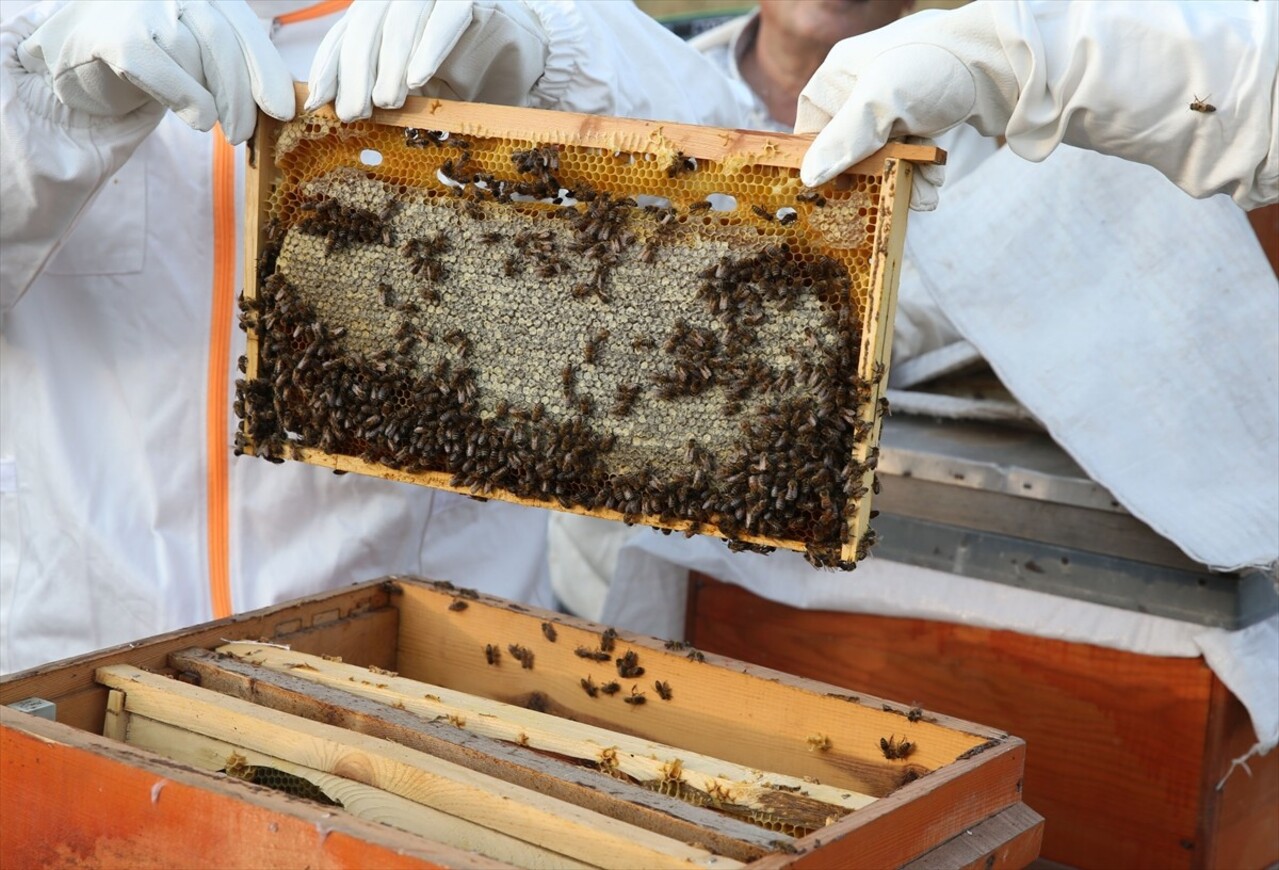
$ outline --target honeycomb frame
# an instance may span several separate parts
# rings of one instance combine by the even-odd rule
[[[816,191],[802,187],[797,171],[811,137],[414,98],[398,111],[376,110],[369,121],[343,125],[327,107],[303,114],[304,87],[298,86],[299,118],[283,124],[262,114],[248,151],[246,179],[246,275],[240,310],[248,346],[237,388],[237,452],[304,462],[487,498],[726,538],[734,548],[801,550],[820,567],[853,568],[874,541],[869,524],[907,210],[913,162],[944,162],[944,152],[930,146],[891,144]],[[358,435],[379,424],[377,372],[392,366],[414,397],[428,389],[432,362],[441,392],[458,391],[415,428],[452,440],[449,418],[466,411],[467,451],[505,433],[551,439],[550,468],[507,487],[510,469],[472,473],[461,444],[393,453]],[[300,383],[308,366],[346,372],[357,359],[364,374],[342,380],[347,398]],[[374,411],[336,426],[287,409],[325,403]],[[497,328],[492,310],[477,315],[486,294],[514,308]],[[663,334],[625,338],[668,310],[672,320]],[[797,442],[834,425],[840,430],[802,456]],[[450,314],[477,318],[442,335],[422,322],[444,324]],[[499,385],[524,392],[493,397],[494,372],[515,372]],[[739,489],[702,501],[719,476]],[[377,432],[408,442],[388,421]],[[527,462],[526,447],[501,455]],[[552,369],[560,391],[546,385]]]

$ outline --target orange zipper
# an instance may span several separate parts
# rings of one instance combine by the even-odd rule
[[[207,378],[206,419],[207,478],[206,487],[208,574],[211,613],[216,620],[233,614],[230,572],[228,452],[228,389],[232,324],[235,306],[236,270],[235,149],[226,140],[219,125],[213,133],[212,176],[214,243],[210,333]],[[274,25],[281,26],[306,21],[343,11],[352,0],[325,0],[313,5],[275,18]]]
[[[274,23],[279,26],[284,26],[321,17],[343,11],[349,6],[352,0],[323,0],[323,1],[293,12],[278,16],[274,19]]]
[[[213,132],[212,179],[214,243],[211,323],[207,379],[208,384],[206,416],[207,436],[207,537],[209,580],[212,615],[217,620],[232,613],[229,573],[229,513],[227,439],[228,366],[234,305],[236,253],[235,200],[235,148],[223,137],[220,126]]]

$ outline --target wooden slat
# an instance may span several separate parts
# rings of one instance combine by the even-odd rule
[[[394,675],[250,643],[234,643],[219,648],[219,652],[306,680],[398,705],[419,716],[460,722],[456,727],[501,740],[516,741],[532,748],[598,764],[606,751],[617,770],[640,781],[661,782],[677,760],[683,783],[703,793],[718,796],[725,803],[786,818],[801,817],[812,820],[808,826],[821,825],[827,816],[867,807],[875,798],[771,772],[745,768],[719,758],[702,756],[673,746],[656,744],[604,729]],[[768,787],[765,783],[800,790],[794,794]]]
[[[200,686],[245,700],[410,747],[475,770],[686,842],[701,842],[714,852],[742,861],[753,860],[789,838],[622,781],[599,772],[463,730],[443,720],[431,720],[375,700],[203,650],[194,650],[170,656],[173,668],[198,678]]]
[[[285,714],[122,665],[97,670],[98,681],[125,692],[127,711],[272,755],[305,766],[361,781],[487,826],[495,826],[533,843],[593,864],[654,867],[742,866],[736,862],[524,789],[395,744]]]
[[[471,136],[551,141],[610,150],[663,153],[681,151],[693,157],[745,165],[759,165],[798,169],[815,136],[745,130],[730,130],[678,123],[559,112],[410,96],[400,110],[373,109],[372,120],[378,124],[454,131]],[[945,164],[946,152],[934,146],[891,143],[847,170],[847,174],[876,175],[883,173],[885,160],[891,158],[922,163]],[[307,94],[305,83],[295,83],[298,113],[302,113]],[[336,118],[329,105],[317,113]]]
[[[125,868],[147,870],[176,867],[217,870],[259,870],[264,867],[303,866],[326,870],[454,868],[458,870],[510,870],[509,865],[436,843],[246,783],[217,777],[61,724],[0,707],[0,793],[5,796],[5,810],[0,816],[0,866],[18,868]]]
[[[873,326],[867,330],[860,352],[858,371],[867,372],[879,368],[883,375],[872,384],[870,397],[861,408],[861,419],[872,424],[871,437],[857,441],[852,458],[858,466],[865,467],[873,445],[878,445],[883,416],[878,411],[878,403],[887,390],[891,346],[897,303],[897,288],[904,255],[905,225],[911,194],[913,167],[907,160],[894,157],[885,160],[879,204],[879,215],[875,237],[876,256],[872,260],[871,290],[865,320]],[[842,559],[849,562],[856,561],[860,541],[869,530],[870,499],[852,501],[853,511],[847,520],[848,536],[841,555]],[[863,474],[861,484],[867,492],[873,492],[876,471],[870,467]],[[850,298],[850,304],[856,305],[856,298]],[[901,224],[894,228],[894,220]]]
[[[906,865],[903,870],[998,870],[1022,868],[1032,863],[1039,854],[1044,824],[1043,818],[1023,804],[1018,804],[980,823],[918,859]]]
[[[129,716],[126,738],[128,743],[200,769],[215,772],[224,770],[231,761],[248,766],[272,768],[306,780],[321,789],[327,797],[338,802],[344,811],[362,819],[382,823],[451,847],[479,853],[488,857],[524,868],[545,868],[549,870],[564,868],[586,868],[591,866],[500,832],[422,805],[384,790],[309,768],[136,715]]]
[[[396,667],[398,610],[388,606],[388,592],[380,579],[338,592],[331,591],[223,619],[194,628],[186,628],[0,677],[0,706],[34,696],[44,698],[57,704],[58,721],[95,733],[102,733],[108,693],[94,681],[94,668],[123,662],[154,671],[165,670],[169,653],[195,646],[211,647],[230,639],[266,639],[278,642],[287,637],[301,650],[322,652],[386,668]]]
[[[576,646],[597,647],[601,626],[535,608],[512,609],[505,601],[489,606],[484,596],[461,613],[450,611],[451,594],[428,584],[405,583],[401,588],[400,675],[522,706],[534,691],[540,694],[550,713],[750,767],[769,770],[875,796],[890,792],[909,778],[950,763],[962,753],[1002,734],[993,728],[933,715],[912,723],[904,716],[910,707],[839,687],[708,655],[705,663],[690,660],[686,651],[665,649],[661,640],[620,633],[615,657],[634,649],[646,671],[642,679],[622,681],[628,692],[632,684],[648,690],[649,702],[636,710],[616,699],[589,698],[578,684],[588,674],[598,683],[618,677],[614,662],[594,663],[575,656]],[[484,645],[519,643],[536,652],[534,669],[487,666]],[[887,761],[878,742],[890,735],[911,740],[917,748],[907,761]],[[670,703],[657,700],[651,686],[658,679],[668,683],[674,695]],[[559,639],[551,643],[540,634],[541,621],[554,621]],[[808,738],[821,735],[831,738],[829,750],[814,751]],[[759,616],[761,629],[768,625],[767,615]]]

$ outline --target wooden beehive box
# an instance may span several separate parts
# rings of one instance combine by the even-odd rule
[[[0,838],[3,866],[253,866],[403,867],[540,866],[865,867],[1022,866],[1036,856],[1043,821],[1020,803],[1024,745],[1017,738],[976,725],[647,638],[607,632],[602,626],[425,581],[397,578],[348,588],[0,679],[0,704],[40,697],[56,705],[57,723],[0,707],[0,769],[8,802]]]
[[[263,116],[250,151],[244,324],[249,345],[238,393],[239,449],[277,461],[292,459],[489,497],[727,538],[734,547],[797,549],[817,565],[852,567],[873,542],[869,520],[912,160],[939,162],[945,155],[932,147],[892,145],[820,189],[808,190],[797,168],[812,138],[411,98],[403,110],[375,112],[372,121],[343,125],[326,109],[283,124]]]

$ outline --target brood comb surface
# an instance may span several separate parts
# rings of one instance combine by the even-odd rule
[[[734,547],[803,549],[814,564],[851,566],[871,542],[864,530],[875,461],[885,347],[869,352],[873,257],[882,252],[880,176],[851,176],[852,184],[807,191],[794,170],[733,159],[700,159],[666,145],[611,149],[561,141],[361,123],[341,125],[318,114],[280,126],[271,156],[273,186],[266,200],[256,282],[242,303],[251,352],[236,404],[243,423],[239,446],[271,460],[295,458],[468,492],[726,537]]]

